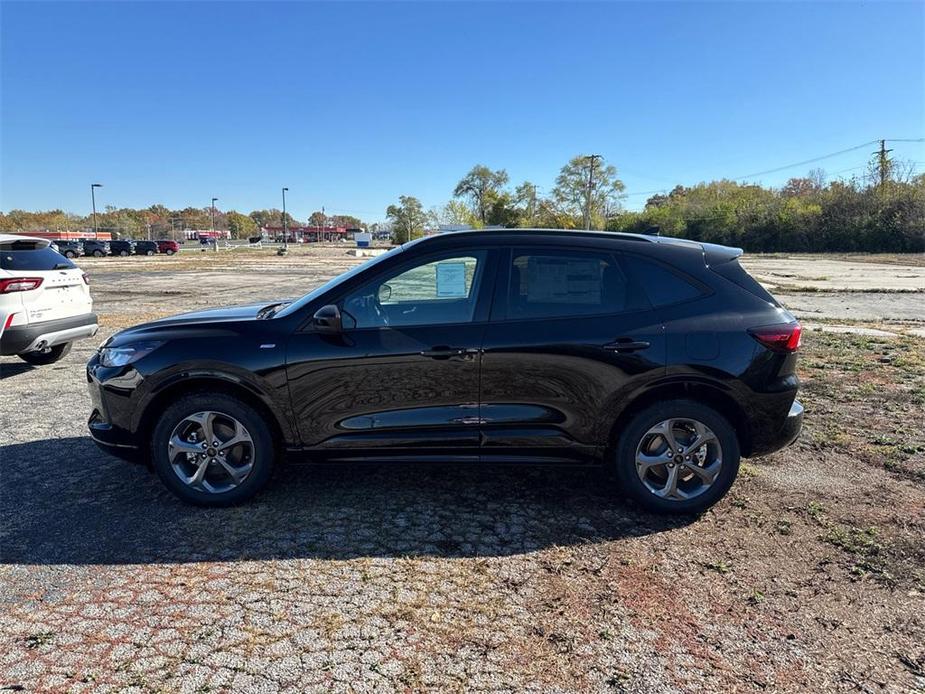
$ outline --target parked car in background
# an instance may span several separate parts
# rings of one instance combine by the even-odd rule
[[[84,254],[84,245],[78,240],[56,240],[54,243],[57,247],[58,252],[68,258],[75,258]]]
[[[84,249],[84,255],[89,256],[102,257],[110,254],[110,245],[108,241],[103,241],[95,239],[80,239]]]
[[[157,242],[158,252],[169,255],[179,252],[180,248],[180,244],[174,240],[158,240]]]
[[[613,469],[626,492],[649,510],[683,513],[700,512],[717,502],[735,481],[741,456],[761,456],[790,444],[801,431],[803,409],[797,399],[796,364],[801,325],[739,265],[740,249],[668,238],[630,234],[544,230],[503,230],[444,234],[408,243],[358,266],[295,301],[208,310],[145,323],[111,336],[88,362],[87,373],[92,405],[89,428],[94,440],[115,455],[148,460],[167,487],[186,502],[223,506],[249,498],[266,483],[276,459],[285,452],[333,462],[432,460],[445,462],[594,464]]]
[[[92,302],[87,275],[70,260],[52,249],[49,240],[0,234],[0,355],[17,355],[26,362],[35,365],[47,364],[59,360],[69,352],[73,341],[93,336],[98,329],[96,316],[92,312]]]
[[[158,242],[142,240],[135,243],[135,254],[140,255],[154,255],[158,253]]]
[[[125,256],[132,255],[135,250],[135,241],[127,239],[123,239],[121,240],[114,240],[110,241],[110,254],[113,256]]]

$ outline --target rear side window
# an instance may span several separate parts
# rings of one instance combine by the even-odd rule
[[[76,267],[70,260],[53,250],[49,246],[39,247],[35,242],[27,241],[14,241],[0,244],[0,268],[12,271],[45,271],[59,269],[71,269]]]
[[[611,254],[597,251],[554,251],[538,252],[533,250],[515,249],[512,253],[512,261],[509,274],[508,303],[507,317],[511,319],[532,318],[548,318],[617,313],[640,308],[641,297],[635,296],[630,282]]]
[[[741,266],[737,260],[733,260],[728,262],[711,266],[711,269],[716,273],[757,297],[770,303],[775,306],[780,307],[780,305],[774,297],[766,290]]]
[[[639,256],[623,256],[623,261],[634,282],[640,286],[653,306],[664,306],[681,302],[696,298],[704,293],[702,289],[676,272],[659,263],[640,257]]]

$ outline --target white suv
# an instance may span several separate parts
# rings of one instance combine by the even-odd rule
[[[0,355],[17,355],[30,364],[37,365],[52,363],[64,357],[70,350],[73,341],[95,335],[98,329],[97,318],[92,312],[92,303],[87,275],[78,268],[67,258],[55,251],[47,240],[22,236],[0,234]]]

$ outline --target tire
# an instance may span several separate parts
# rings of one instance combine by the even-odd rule
[[[145,255],[149,256],[153,256],[154,255],[154,251],[150,250],[147,250],[145,254]]]
[[[204,507],[225,507],[248,500],[265,486],[270,477],[275,460],[275,450],[269,425],[261,414],[248,404],[230,395],[212,392],[202,392],[182,397],[163,412],[155,424],[150,440],[150,458],[157,474],[168,489],[185,502]],[[183,427],[192,426],[194,431],[190,438],[203,431],[190,424],[189,418],[199,413],[212,413],[217,416],[213,423],[218,441],[229,440],[227,424],[234,420],[243,425],[250,437],[250,448],[244,443],[238,450],[238,462],[243,467],[249,459],[251,468],[241,482],[228,490],[220,489],[221,485],[231,483],[232,479],[222,467],[213,463],[206,464],[206,482],[216,486],[215,491],[190,486],[179,477],[181,472],[194,476],[199,462],[191,463],[183,457],[187,454],[182,452],[171,456],[168,443],[175,431],[183,431]],[[178,460],[180,464],[180,472],[174,467]],[[203,455],[212,452],[211,447]],[[224,428],[225,434],[217,433]]]
[[[123,250],[119,252],[120,257],[121,256],[124,257],[129,255],[128,251],[124,250]]]
[[[69,342],[53,346],[43,351],[36,351],[24,353],[17,355],[24,361],[35,366],[47,365],[58,361],[68,354],[71,350],[73,343]]]
[[[718,502],[727,492],[737,476],[740,460],[740,449],[735,429],[724,416],[709,406],[690,400],[673,400],[651,406],[633,416],[620,433],[615,450],[616,475],[623,490],[644,508],[652,512],[674,514],[699,514]],[[672,451],[681,457],[667,457],[668,439],[660,434],[651,432],[668,420],[681,420],[672,425],[672,435],[680,449]],[[714,438],[686,457],[685,442],[692,445],[697,437],[695,421],[714,434]],[[674,473],[677,492],[667,499],[664,492],[670,488],[670,476]],[[718,459],[719,463],[709,484],[705,480]],[[646,463],[664,456],[666,462],[648,465]],[[643,454],[643,460],[637,465],[637,449]],[[661,487],[664,475],[664,485],[657,494],[651,487]],[[687,428],[691,431],[685,439]],[[680,498],[686,494],[691,498]],[[698,455],[703,457],[698,463]],[[699,472],[694,471],[695,464]]]
[[[170,249],[166,251],[166,254],[169,256],[174,254],[175,252],[174,250]]]
[[[100,250],[94,250],[93,252],[93,256],[96,257],[103,257],[104,255],[104,253]]]
[[[73,251],[68,250],[64,252],[64,256],[68,258],[76,258],[77,254]]]

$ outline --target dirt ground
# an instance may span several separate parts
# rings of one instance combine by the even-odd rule
[[[11,357],[0,362],[0,689],[35,691],[504,691],[575,692],[790,691],[903,692],[925,689],[925,340],[903,333],[925,319],[921,307],[903,321],[858,321],[856,315],[830,315],[819,322],[883,329],[888,336],[814,331],[807,333],[800,368],[806,423],[801,439],[786,451],[746,462],[730,494],[702,518],[678,520],[651,516],[635,508],[594,471],[410,466],[283,467],[256,501],[234,509],[200,510],[176,502],[147,471],[100,453],[86,435],[87,400],[83,368],[98,340],[83,341],[58,365],[34,369]],[[304,250],[282,259],[264,251],[81,261],[90,274],[104,335],[147,318],[201,307],[298,295],[357,261],[337,248]],[[846,292],[851,277],[797,258],[787,273],[816,272],[842,284],[798,296],[841,296],[863,302],[875,292]],[[756,275],[779,272],[780,257],[747,259]],[[889,266],[894,275],[913,274],[906,266],[851,258],[846,262]],[[882,296],[923,298],[909,291]]]

